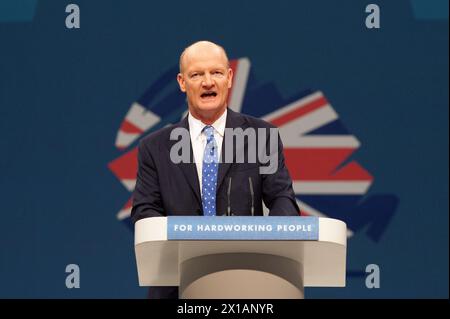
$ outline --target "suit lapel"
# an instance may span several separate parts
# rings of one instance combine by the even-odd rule
[[[190,163],[182,163],[176,164],[181,170],[192,190],[201,207],[202,200],[201,202],[200,188],[196,165],[194,161],[192,146],[192,143],[189,137],[190,145]],[[219,164],[217,184],[216,190],[218,191],[223,182],[224,179],[231,167],[234,165],[236,156],[235,152],[233,152],[233,163],[225,163],[225,148],[226,130],[222,143],[221,160]],[[224,127],[233,129],[239,127],[245,130],[248,126],[241,115],[228,108],[227,113],[226,126]],[[187,115],[184,119],[174,126],[174,128],[179,127],[189,130],[188,118]],[[177,141],[168,140],[170,141],[167,144],[170,158],[170,149]]]
[[[236,152],[233,151],[233,163],[225,163],[225,141],[227,133],[226,134],[226,130],[224,136],[222,143],[221,160],[219,164],[217,184],[217,191],[219,190],[222,183],[230,168],[234,165],[236,157]],[[243,117],[238,113],[235,112],[228,108],[227,113],[226,126],[224,127],[233,129],[239,127],[245,130],[247,127]]]
[[[197,169],[194,160],[192,147],[192,143],[189,136],[190,146],[190,159],[189,163],[180,163],[175,165],[180,168],[187,181],[200,205],[201,207],[201,202],[200,187],[198,179]],[[187,129],[189,132],[189,126],[187,116],[173,128],[179,127]],[[165,144],[168,146],[169,154],[170,158],[170,148],[178,141],[169,140],[169,143]]]

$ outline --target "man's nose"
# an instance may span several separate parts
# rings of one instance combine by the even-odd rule
[[[214,83],[210,74],[209,73],[205,73],[204,76],[202,84],[205,87],[210,87],[214,85]]]

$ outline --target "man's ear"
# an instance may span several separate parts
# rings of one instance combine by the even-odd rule
[[[233,77],[234,73],[233,75],[233,71],[230,67],[228,70],[227,78],[228,76],[228,88],[230,89],[232,86]]]
[[[184,92],[186,92],[185,83],[183,75],[180,73],[178,73],[177,78],[178,83],[181,91]]]

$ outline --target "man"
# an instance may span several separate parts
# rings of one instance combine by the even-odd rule
[[[232,129],[249,130],[265,129],[268,133],[273,126],[262,120],[234,112],[227,108],[228,92],[232,85],[233,74],[225,50],[216,44],[206,41],[201,41],[193,44],[184,50],[180,57],[180,72],[176,78],[182,92],[186,93],[189,113],[181,122],[153,133],[140,142],[138,156],[139,163],[136,187],[133,196],[132,219],[134,223],[141,218],[172,215],[203,215],[207,216],[238,215],[263,215],[262,200],[269,209],[269,215],[298,215],[299,211],[292,187],[292,182],[284,163],[282,143],[277,134],[275,141],[276,168],[271,174],[261,174],[263,163],[256,161],[238,162],[225,160],[230,149],[225,149],[227,135]],[[178,141],[171,139],[171,133],[184,128],[190,138],[188,158],[193,160],[187,163],[174,161],[174,153],[170,151]],[[150,298],[177,298],[178,293],[176,287],[150,288]],[[252,142],[259,146],[258,141],[248,142],[241,147],[233,146],[232,160],[239,155],[250,157]]]

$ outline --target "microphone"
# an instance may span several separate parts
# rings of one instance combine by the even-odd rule
[[[249,179],[249,183],[251,198],[251,215],[254,216],[254,195],[252,181],[251,177],[249,175],[248,181]]]
[[[228,185],[227,196],[228,203],[227,204],[227,210],[226,214],[227,216],[231,216],[231,205],[230,201],[231,185],[232,179],[233,178],[229,177],[229,181]]]

